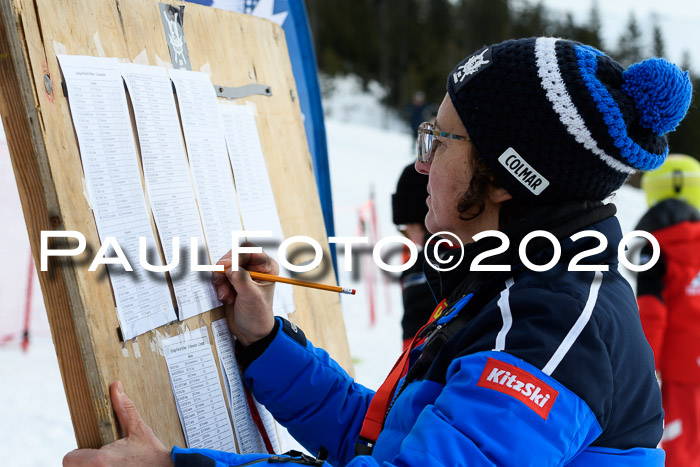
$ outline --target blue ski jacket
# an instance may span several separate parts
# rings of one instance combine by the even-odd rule
[[[383,428],[370,455],[355,455],[356,442],[374,392],[356,383],[326,352],[313,346],[298,327],[279,317],[269,338],[242,350],[239,358],[246,367],[243,380],[256,397],[309,452],[328,451],[327,463],[337,466],[512,466],[663,466],[665,453],[656,447],[661,438],[663,414],[660,393],[655,376],[652,352],[643,334],[633,292],[618,270],[617,250],[622,236],[613,205],[581,204],[529,217],[519,228],[510,228],[511,247],[505,255],[492,256],[491,264],[512,260],[510,272],[474,274],[464,260],[459,268],[431,280],[437,298],[448,297],[449,310],[427,330],[438,332],[459,316],[462,323],[421,369],[414,372],[415,364],[398,387]],[[551,270],[534,273],[514,259],[518,240],[533,225],[541,225],[560,239],[562,257]],[[249,456],[174,447],[172,456],[177,466],[222,466],[303,461],[298,457]],[[554,253],[550,243],[533,241],[527,248],[529,259],[536,264],[548,263]],[[465,261],[495,246],[485,239],[465,247]],[[571,234],[590,229],[606,235],[607,245],[589,236],[572,241]],[[579,265],[605,267],[605,271],[570,271],[572,259]],[[421,346],[412,351],[411,361],[417,361],[425,349]]]

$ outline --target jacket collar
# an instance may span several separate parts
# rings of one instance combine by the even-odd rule
[[[568,237],[586,227],[614,216],[616,212],[615,205],[598,202],[584,201],[542,206],[532,209],[509,225],[503,231],[510,240],[510,248],[503,253],[486,259],[480,264],[512,264],[511,272],[471,272],[470,267],[473,259],[481,253],[496,248],[502,244],[498,238],[490,237],[465,245],[463,249],[446,250],[441,256],[450,257],[455,263],[463,250],[464,257],[457,267],[451,271],[437,272],[426,263],[425,273],[431,288],[438,301],[446,296],[451,304],[468,293],[481,288],[484,283],[500,282],[517,274],[524,269],[519,258],[518,248],[522,239],[529,233],[536,230],[544,230],[553,234],[562,243],[563,257],[565,251],[574,249],[573,244]],[[545,238],[537,238],[529,242],[527,250],[528,256],[534,263],[539,256],[546,258],[551,257],[551,243]],[[616,242],[597,257],[588,258],[593,261],[609,256],[610,248],[616,248]],[[616,222],[617,234],[610,232],[613,236],[620,236],[619,226]]]

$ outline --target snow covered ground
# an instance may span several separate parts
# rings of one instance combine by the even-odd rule
[[[392,114],[383,110],[376,102],[381,91],[374,87],[369,94],[362,94],[353,79],[335,81],[336,94],[324,103],[329,116],[327,122],[331,175],[335,212],[336,236],[357,236],[357,208],[367,200],[372,189],[375,194],[380,237],[396,234],[391,218],[390,198],[403,167],[413,160],[413,139]],[[18,341],[0,347],[0,466],[59,466],[63,454],[76,447],[67,405],[39,291],[35,286],[32,328],[36,332],[28,353],[21,353]],[[380,385],[400,352],[401,340],[401,299],[398,285],[392,282],[388,290],[379,280],[377,295],[377,323],[373,328],[369,326],[367,295],[361,292],[356,296],[342,296],[343,311],[357,380],[373,389]],[[6,150],[0,142],[0,215],[6,228],[0,238],[0,259],[5,266],[0,271],[0,340],[6,332],[19,330],[24,310],[27,264],[29,251],[24,222]],[[644,197],[640,191],[625,187],[617,195],[618,214],[626,232],[631,230],[645,209]],[[340,283],[346,287],[363,288],[362,283],[353,281],[349,274],[340,271]]]
[[[4,220],[0,235],[0,302],[0,342],[10,334],[13,338],[0,347],[0,466],[59,466],[63,455],[76,447],[71,421],[36,273],[32,270],[31,344],[27,353],[21,352],[19,334],[23,326],[27,289],[30,250],[25,224],[5,140],[3,134],[0,143],[0,218]]]

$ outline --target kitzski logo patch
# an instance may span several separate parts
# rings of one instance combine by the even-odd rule
[[[455,92],[459,92],[468,81],[479,72],[488,67],[492,64],[491,49],[492,48],[488,47],[472,55],[466,59],[459,65],[455,69],[452,74],[451,78],[453,81]]]
[[[478,386],[495,390],[518,399],[544,419],[547,420],[548,415],[559,393],[548,385],[528,372],[515,366],[492,358],[488,358],[486,365],[477,384]]]

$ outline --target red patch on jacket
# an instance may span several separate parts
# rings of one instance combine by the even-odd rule
[[[486,365],[477,384],[478,386],[495,390],[518,399],[546,420],[553,404],[558,396],[558,392],[548,385],[525,370],[501,361],[492,358],[488,358]]]

